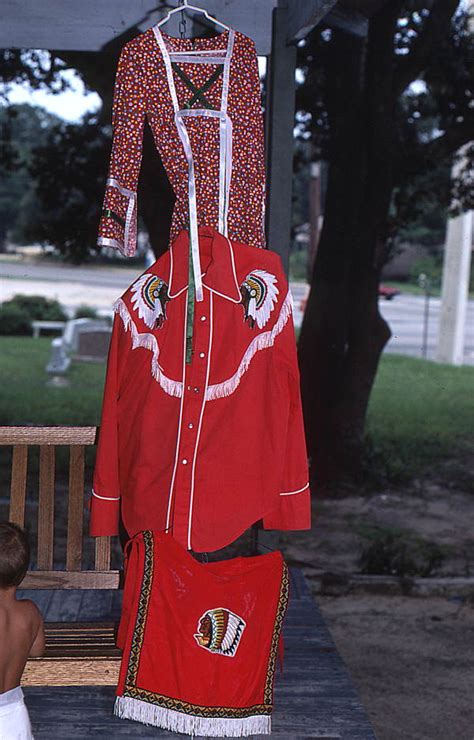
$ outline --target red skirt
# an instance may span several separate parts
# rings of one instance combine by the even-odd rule
[[[226,737],[236,737],[270,733],[274,676],[282,623],[288,603],[288,571],[280,552],[274,552],[261,556],[200,564],[169,535],[147,531],[133,537],[129,546],[122,617],[117,640],[123,652],[115,709],[115,715],[180,733]]]

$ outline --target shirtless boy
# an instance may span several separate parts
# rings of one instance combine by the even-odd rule
[[[17,588],[25,576],[29,562],[29,545],[26,535],[22,529],[14,524],[0,521],[0,739],[5,740],[32,740],[30,722],[20,686],[20,682],[28,657],[40,657],[44,651],[44,630],[42,616],[35,604],[29,600],[17,600],[16,595]]]

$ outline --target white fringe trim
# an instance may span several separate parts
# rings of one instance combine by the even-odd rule
[[[256,715],[246,718],[205,718],[186,714],[129,697],[119,697],[115,700],[114,714],[120,718],[134,720],[147,725],[151,725],[179,733],[202,736],[229,737],[244,737],[262,734],[271,734],[271,717],[267,715]]]
[[[147,333],[140,333],[137,329],[126,305],[122,299],[118,299],[113,306],[114,312],[118,314],[122,319],[125,331],[130,330],[132,338],[132,348],[142,347],[147,349],[153,353],[151,364],[151,370],[153,376],[168,395],[181,398],[183,391],[183,383],[172,379],[164,374],[158,362],[160,351],[158,343],[154,335]]]
[[[247,370],[255,354],[260,350],[273,346],[275,339],[281,332],[285,326],[293,310],[293,304],[290,290],[288,293],[282,305],[278,319],[272,329],[256,336],[249,345],[243,357],[237,370],[231,378],[218,384],[210,385],[207,389],[205,397],[207,401],[213,400],[231,395],[237,388],[243,375]]]

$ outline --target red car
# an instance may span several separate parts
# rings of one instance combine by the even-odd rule
[[[379,297],[385,298],[385,300],[391,300],[402,292],[398,289],[387,286],[380,284],[378,292]],[[307,298],[303,298],[300,303],[300,309],[303,313],[306,307]]]
[[[387,300],[392,300],[395,296],[399,295],[401,291],[393,287],[387,286],[380,284],[378,292],[379,297],[383,297]]]

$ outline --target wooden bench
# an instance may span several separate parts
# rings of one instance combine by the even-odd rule
[[[39,446],[39,465],[36,568],[28,571],[21,589],[43,589],[45,593],[56,589],[101,590],[118,589],[120,582],[120,570],[111,570],[111,537],[96,538],[93,569],[84,569],[84,558],[85,454],[86,448],[96,444],[97,427],[0,427],[0,446],[12,446],[9,520],[24,527],[27,495],[28,463],[31,449]],[[48,685],[115,684],[118,674],[120,654],[115,647],[114,622],[97,622],[46,623],[46,652],[43,658],[29,660],[24,676],[23,685]],[[56,448],[69,446],[69,478],[67,490],[66,562],[60,565],[54,562],[54,533],[55,511],[58,495],[55,472]],[[27,524],[30,528],[35,523],[29,518]]]
[[[85,451],[96,443],[97,427],[0,427],[0,445],[13,447],[9,507],[9,519],[24,526],[27,498],[29,457],[31,448],[39,447],[39,465],[36,568],[29,571],[23,583],[21,596],[32,598],[46,617],[47,648],[44,658],[29,660],[22,682],[36,739],[47,740],[52,737],[72,738],[133,736],[150,738],[150,727],[136,723],[132,727],[111,713],[121,656],[115,646],[115,628],[121,606],[120,571],[111,569],[111,538],[95,539],[93,569],[84,568],[84,495]],[[318,609],[300,572],[292,570],[290,609],[284,626],[285,640],[285,668],[282,680],[277,681],[274,737],[282,739],[308,737],[347,740],[376,740],[372,728]],[[56,448],[69,446],[69,477],[67,491],[65,564],[61,567],[54,559],[54,531],[55,511],[61,491],[56,484],[55,468]],[[169,733],[153,728],[153,737],[169,737]],[[32,527],[32,518],[28,517],[27,526]]]

